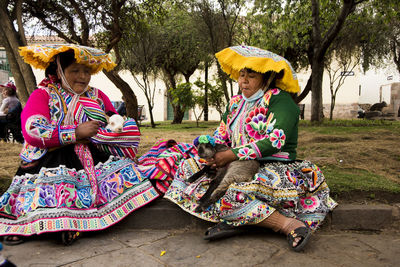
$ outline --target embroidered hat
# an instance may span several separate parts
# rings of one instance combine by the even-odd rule
[[[1,87],[7,87],[12,89],[16,92],[17,89],[13,81],[8,81],[8,82],[1,85],[0,86]]]
[[[23,58],[25,62],[31,65],[36,68],[41,69],[45,69],[49,66],[50,62],[54,61],[57,54],[70,50],[74,51],[75,58],[77,63],[85,65],[91,69],[91,74],[94,74],[104,69],[108,71],[112,70],[116,65],[112,60],[110,55],[98,49],[90,47],[80,45],[72,44],[39,44],[37,45],[32,45],[28,46],[20,47],[20,54]]]
[[[291,93],[296,93],[300,91],[297,77],[295,72],[290,63],[284,58],[272,52],[255,47],[242,45],[240,46],[234,46],[226,48],[215,54],[215,55],[219,62],[223,71],[227,73],[233,80],[238,80],[240,70],[247,68],[260,73],[264,73],[271,71],[278,73],[282,72],[284,74],[276,78],[276,85],[281,89]]]

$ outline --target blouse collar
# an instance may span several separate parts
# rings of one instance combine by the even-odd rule
[[[242,94],[244,100],[250,102],[254,101],[258,99],[264,95],[264,91],[261,89],[258,90],[258,91],[251,96],[247,98],[247,97]]]

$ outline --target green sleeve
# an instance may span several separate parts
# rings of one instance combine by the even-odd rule
[[[241,146],[234,148],[233,151],[240,160],[265,158],[271,156],[282,157],[282,159],[291,160],[296,159],[296,153],[298,129],[299,108],[295,103],[289,93],[279,90],[279,92],[271,95],[270,101],[264,99],[259,105],[259,107],[263,107],[267,109],[266,116],[267,119],[265,127],[266,134],[263,139]]]

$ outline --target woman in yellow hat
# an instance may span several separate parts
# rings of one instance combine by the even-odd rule
[[[218,168],[226,165],[235,160],[258,160],[262,166],[251,182],[231,184],[225,194],[217,201],[204,209],[200,204],[200,199],[208,187],[210,180],[206,175],[194,184],[188,184],[187,179],[201,168],[201,161],[195,157],[181,162],[174,180],[164,196],[177,204],[186,211],[202,219],[219,223],[207,230],[204,239],[211,240],[231,236],[247,230],[249,224],[268,228],[284,233],[287,237],[290,248],[296,251],[302,250],[307,243],[312,231],[320,225],[328,212],[337,205],[329,196],[329,190],[321,170],[311,162],[296,160],[296,153],[298,133],[299,109],[293,100],[291,94],[300,91],[296,75],[289,62],[282,57],[271,52],[250,46],[235,46],[224,49],[215,55],[223,70],[238,82],[241,94],[232,97],[221,122],[213,136],[195,138],[195,144],[204,142],[226,144],[231,149],[216,154],[207,164]]]
[[[6,236],[3,243],[11,245],[21,243],[25,236],[51,232],[60,232],[63,243],[68,246],[75,241],[83,231],[94,231],[104,229],[118,222],[134,210],[155,199],[158,195],[148,179],[141,174],[133,160],[138,146],[140,133],[134,120],[129,119],[124,122],[124,131],[120,134],[113,133],[105,128],[107,123],[106,114],[110,115],[116,112],[109,99],[101,90],[88,86],[92,75],[104,69],[111,70],[115,65],[109,55],[97,49],[73,44],[39,45],[22,47],[20,52],[26,62],[37,68],[45,69],[46,77],[31,94],[21,116],[25,143],[21,152],[22,162],[9,188],[0,198],[0,235]]]

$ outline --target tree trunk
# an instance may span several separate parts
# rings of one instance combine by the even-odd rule
[[[179,105],[177,106],[173,106],[174,114],[174,118],[172,122],[172,124],[181,124],[183,120],[184,114],[184,113]]]
[[[204,109],[203,107],[204,113],[204,121],[208,121],[208,87],[208,79],[209,63],[207,62],[205,62],[205,86],[204,91],[205,89],[204,96]]]
[[[0,31],[1,35],[0,38],[4,47],[5,47],[7,55],[10,65],[15,81],[19,96],[22,103],[26,102],[30,94],[36,87],[36,80],[32,70],[30,66],[24,62],[19,53],[19,46],[24,45],[20,40],[11,20],[9,16],[4,7],[0,7],[0,15],[3,19],[2,22],[2,26]],[[24,29],[20,29],[21,33]]]
[[[137,121],[138,121],[138,105],[137,98],[129,84],[124,81],[119,75],[116,71],[111,70],[113,71],[108,72],[104,70],[103,69],[103,73],[113,82],[116,87],[120,89],[124,98],[126,102],[126,108],[127,116],[133,118]]]
[[[219,63],[217,65],[217,70],[218,76],[221,81],[221,84],[223,89],[226,102],[229,103],[230,98],[229,95],[227,85],[226,83],[227,79],[225,74],[222,70]]]
[[[330,116],[329,118],[331,122],[333,119],[333,113],[335,105],[335,96],[332,96],[331,99],[330,112]]]
[[[306,86],[302,92],[301,93],[301,94],[296,97],[295,98],[295,102],[298,104],[299,103],[308,95],[312,88],[312,74],[311,74],[307,82]]]
[[[322,38],[320,26],[320,2],[317,0],[311,0],[312,8],[312,43],[313,51],[311,67],[312,67],[312,96],[311,121],[315,121],[322,122],[323,116],[322,89],[322,85],[324,66],[324,57],[327,50],[342,28],[348,15],[353,11],[356,5],[366,0],[361,0],[357,1],[353,0],[343,0],[343,4],[340,13],[335,22],[331,25],[323,38]]]
[[[323,110],[322,89],[323,73],[324,69],[324,65],[322,60],[318,60],[318,59],[314,57],[312,68],[312,96],[311,117],[311,121],[313,121],[322,122],[323,118]]]
[[[151,106],[151,102],[149,98],[146,96],[148,104],[149,109],[149,113],[151,125],[152,129],[153,128],[157,127],[155,125],[153,113],[153,107]]]

